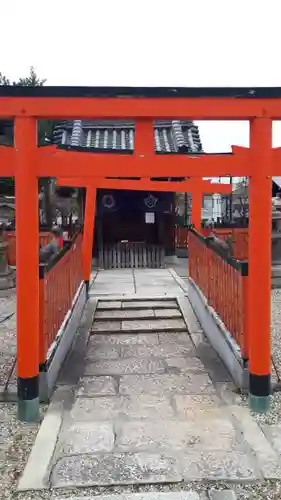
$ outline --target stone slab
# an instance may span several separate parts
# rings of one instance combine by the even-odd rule
[[[172,288],[175,288],[175,283],[168,279],[169,280],[157,280],[159,279],[153,280],[148,280],[146,283],[144,280],[138,279],[136,281],[136,286],[137,290],[141,290],[144,289],[148,291],[150,290],[153,294],[155,290],[162,289],[163,293],[164,292]]]
[[[154,296],[154,297],[171,296],[171,295],[177,297],[183,295],[185,295],[185,292],[179,287],[171,285],[167,286],[151,287],[150,285],[146,286],[141,286],[137,285],[137,291],[140,295],[144,295],[146,294],[150,296],[152,292]]]
[[[177,302],[178,302],[179,307],[188,327],[188,329],[191,335],[204,332],[203,331],[201,325],[195,314],[195,313],[188,298],[186,297],[180,297]]]
[[[92,297],[94,295],[107,296],[109,295],[114,296],[118,295],[119,298],[121,294],[131,294],[135,293],[134,287],[132,283],[115,283],[113,287],[112,283],[104,284],[96,283],[98,284],[94,284],[91,288],[91,293]]]
[[[218,450],[214,451],[207,451],[201,452],[193,451],[183,454],[182,462],[184,479],[186,481],[201,481],[199,480],[245,482],[261,479],[260,473],[256,470],[254,458],[245,453],[236,451],[225,451]]]
[[[188,332],[159,332],[158,336],[160,344],[161,343],[166,343],[187,344],[191,346],[193,346],[193,344],[189,335]]]
[[[229,409],[238,421],[240,427],[243,433],[243,437],[248,443],[254,452],[260,469],[265,479],[281,479],[281,468],[279,462],[279,457],[267,439],[259,426],[255,420],[250,414],[248,409],[237,405],[229,406]]]
[[[281,426],[279,425],[263,425],[262,428],[267,438],[271,444],[274,450],[280,455],[281,455]]]
[[[112,485],[180,482],[182,478],[176,458],[162,454],[152,453],[135,453],[119,454],[87,454],[67,457],[60,459],[52,470],[51,479],[51,487],[59,488],[66,487],[84,487],[97,485],[102,486]]]
[[[101,293],[108,295],[111,295],[111,299],[121,300],[121,295],[125,293],[131,294],[136,292],[135,291],[133,280],[118,280],[117,281],[107,280],[103,282],[99,282],[94,285],[90,290],[95,293],[96,289]],[[105,300],[107,299],[102,297],[101,300]]]
[[[134,345],[120,346],[120,351],[121,357],[129,358],[133,357],[140,358],[162,358],[190,356],[195,356],[195,352],[194,348],[191,343],[190,344],[184,344],[168,343],[166,344],[162,343],[162,344],[150,346],[148,345]]]
[[[85,367],[85,375],[111,375],[134,374],[144,374],[163,373],[165,370],[165,365],[164,361],[160,359],[140,358],[120,358],[117,360],[94,362],[88,362]]]
[[[97,396],[115,395],[118,390],[118,385],[116,381],[113,377],[107,376],[102,376],[98,377],[86,377],[81,379],[79,385],[77,392],[77,396],[81,397],[86,396],[88,397]]]
[[[121,331],[121,321],[97,321],[99,320],[95,321],[94,320],[91,331],[94,332],[104,332]]]
[[[118,277],[122,277],[126,275],[132,275],[132,269],[130,268],[125,268],[121,269],[117,268],[118,269],[109,269],[99,270],[98,273],[98,277],[100,278],[103,276],[110,276],[114,281],[114,277],[116,279],[118,279]]]
[[[96,500],[200,500],[198,493],[194,491],[182,491],[178,492],[167,492],[131,493],[115,494],[95,495],[94,498]],[[67,497],[67,500],[93,500],[93,497],[86,496],[80,497]],[[52,500],[66,500],[66,497],[59,497],[56,495],[52,497]],[[232,498],[226,497],[226,500],[232,500]],[[217,497],[221,500],[225,499]]]
[[[154,321],[144,320],[135,321],[131,320],[126,320],[122,321],[122,330],[124,331],[128,330],[129,331],[149,331],[174,330],[172,331],[179,330],[186,330],[186,325],[182,319],[155,319]]]
[[[113,424],[106,422],[87,422],[72,424],[64,436],[63,442],[60,447],[62,453],[70,455],[76,454],[104,452],[111,452],[114,446],[114,439]]]
[[[207,339],[204,333],[203,332],[199,332],[197,333],[190,333],[190,337],[191,337],[193,344],[194,342],[195,347],[200,347],[200,345],[206,343]]]
[[[177,309],[170,309],[162,308],[164,309],[159,309],[155,310],[155,316],[161,318],[175,318],[182,317],[181,312]]]
[[[173,358],[169,358],[165,359],[165,363],[167,367],[167,371],[170,373],[179,373],[177,374],[193,371],[200,372],[204,372],[206,371],[204,366],[201,362],[199,358],[193,357],[171,357]]]
[[[217,450],[232,450],[236,445],[235,431],[231,422],[226,418],[213,418],[206,416],[208,418],[196,420],[192,419],[188,421],[167,420],[153,421],[140,421],[116,423],[115,427],[116,437],[116,446],[119,451],[125,451],[130,452],[150,450],[152,451],[165,449],[170,451],[192,449],[211,450],[215,448]]]
[[[214,392],[214,388],[207,374],[186,374],[182,375],[174,374],[165,374],[143,375],[123,375],[120,379],[119,390],[120,394],[141,394],[145,393],[150,394],[166,394],[164,393],[173,394],[177,393],[196,394]]]
[[[193,395],[177,394],[173,396],[174,406],[177,413],[181,418],[196,418],[203,414],[208,414],[215,410],[220,408],[220,400],[216,394],[201,394]]]
[[[106,283],[110,283],[114,285],[117,280],[118,284],[121,282],[130,283],[132,282],[133,278],[132,272],[129,273],[120,274],[116,274],[100,275],[96,278],[95,283],[101,284]]]
[[[232,490],[216,490],[212,489],[208,491],[209,499],[210,500],[237,500],[237,497],[234,491]]]
[[[177,302],[174,300],[134,300],[130,301],[122,301],[122,308],[125,309],[133,308],[134,309],[156,309],[160,308],[161,310],[163,307],[166,309],[170,308],[173,309],[177,307]]]
[[[101,344],[116,345],[156,345],[159,343],[158,334],[148,333],[150,334],[115,334],[109,335],[97,334],[91,336],[88,345],[88,349],[90,350],[95,347]]]
[[[46,488],[46,483],[47,475],[51,461],[57,442],[62,422],[62,415],[63,411],[62,404],[58,403],[51,403],[48,411],[40,427],[26,465],[24,470],[19,480],[17,488],[18,491],[35,490],[40,490]]]
[[[108,397],[104,397],[92,398],[83,398],[81,397],[77,398],[73,405],[70,415],[72,420],[79,422],[95,421],[114,420],[122,416],[123,407],[126,406],[126,399],[121,398],[117,396]]]
[[[150,309],[135,309],[125,309],[113,310],[109,309],[105,311],[97,311],[95,315],[95,320],[100,319],[106,320],[119,319],[134,319],[139,318],[143,319],[150,318],[155,316],[154,310]],[[171,309],[167,309],[167,311],[174,311]],[[165,315],[168,316],[170,315]]]
[[[170,396],[160,395],[139,394],[130,396],[119,396],[91,398],[85,398],[79,397],[75,401],[70,414],[72,420],[77,422],[98,421],[115,421],[125,419],[138,420],[147,419],[151,420],[168,419],[173,419],[175,415]]]
[[[214,382],[227,382],[227,381],[231,382],[232,378],[222,361],[209,343],[206,341],[201,343],[197,348],[197,353],[213,381]]]
[[[121,305],[122,305],[121,301],[109,301],[111,300],[105,301],[99,300],[97,306],[97,310],[108,309],[114,310],[119,309],[121,309]]]
[[[90,347],[88,347],[85,356],[86,359],[93,361],[111,360],[118,359],[120,356],[120,349],[118,345],[106,344],[100,344]]]
[[[122,408],[122,412],[125,417],[132,420],[133,419],[141,420],[142,419],[157,420],[174,418],[175,414],[171,401],[171,397],[164,395],[138,394],[137,396],[133,395],[130,397],[123,397]]]

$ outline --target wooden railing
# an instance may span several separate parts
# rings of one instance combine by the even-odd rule
[[[248,360],[247,310],[247,295],[248,261],[239,261],[227,256],[224,252],[215,246],[212,242],[211,238],[204,237],[192,229],[189,232],[188,246],[189,250],[189,275],[205,296],[210,306],[215,310],[230,333],[240,347],[243,358]]]
[[[61,250],[59,254],[46,265],[40,264],[39,273],[39,290],[40,294],[39,298],[40,304],[39,310],[40,318],[40,365],[43,365],[46,361],[47,352],[52,344],[55,340],[58,332],[67,314],[71,309],[73,301],[83,279],[82,266],[82,235],[79,234],[66,246]]]
[[[216,228],[212,229],[208,228],[201,228],[202,235],[207,236],[212,232],[219,238],[225,240],[228,236],[232,236],[233,258],[240,260],[248,260],[248,228],[233,228]],[[188,248],[188,238],[189,228],[176,226],[175,231],[175,244],[176,248]]]
[[[227,239],[228,235],[232,237],[233,257],[238,260],[248,260],[248,228],[229,228],[216,228],[212,230],[209,229],[202,229],[202,234],[205,236],[209,235],[211,231],[213,231],[216,236],[221,239]]]

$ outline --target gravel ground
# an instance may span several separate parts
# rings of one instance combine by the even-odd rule
[[[52,499],[59,496],[67,498],[72,497],[95,496],[99,494],[104,494],[128,492],[157,491],[168,491],[191,490],[202,492],[209,488],[226,489],[231,487],[236,493],[238,500],[246,499],[251,500],[276,500],[281,498],[281,481],[265,482],[258,484],[241,485],[237,484],[233,485],[219,483],[205,484],[177,484],[100,488],[102,487],[74,490],[66,490],[38,492],[29,492],[17,494],[15,490],[19,476],[24,467],[39,428],[39,424],[23,424],[18,422],[16,414],[17,409],[15,404],[8,404],[0,403],[0,484],[1,488],[0,499],[5,500],[17,499],[22,500]],[[280,347],[281,327],[281,290],[272,290],[272,353],[277,375],[281,381],[281,351]],[[13,332],[15,328],[15,315],[6,320],[4,319],[15,311],[15,299],[14,297],[7,299],[1,299],[0,308],[0,332],[8,331]],[[281,392],[277,392],[271,398],[271,411],[266,415],[255,415],[255,419],[261,424],[271,425],[281,423]],[[248,404],[244,396],[241,400],[241,404]],[[43,414],[47,407],[42,407]]]

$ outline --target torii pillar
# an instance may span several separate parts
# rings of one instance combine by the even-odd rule
[[[271,313],[271,250],[272,206],[271,202],[272,190],[272,177],[268,174],[272,169],[272,120],[264,118],[260,118],[250,121],[250,151],[252,167],[252,174],[249,179],[249,282],[248,305],[249,357],[249,378],[250,406],[253,411],[266,412],[269,407],[271,368],[271,339],[270,335]]]
[[[96,201],[97,190],[95,186],[90,185],[86,189],[86,195],[85,214],[83,232],[82,254],[83,276],[84,280],[86,284],[87,294],[89,289],[90,280],[92,264],[92,250],[94,241],[95,223]]]
[[[191,216],[191,223],[198,232],[200,232],[201,228],[202,208],[203,193],[201,192],[193,192],[192,195]]]
[[[21,421],[32,422],[39,420],[39,248],[38,181],[36,169],[37,129],[37,123],[35,119],[28,117],[17,117],[15,121],[15,137],[16,159],[15,183],[16,203],[16,251],[17,273],[16,291],[17,295],[17,361],[18,383],[18,416]]]

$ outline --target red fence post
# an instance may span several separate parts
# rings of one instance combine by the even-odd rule
[[[46,347],[45,324],[45,266],[40,264],[39,269],[39,371],[44,371],[45,367],[47,350]]]
[[[242,280],[242,305],[241,303],[243,314],[243,346],[241,346],[242,356],[245,362],[248,361],[249,357],[249,340],[248,336],[249,336],[248,313],[248,302],[249,298],[248,295],[249,291],[248,286],[248,271],[247,269],[247,274],[243,275]],[[248,264],[246,261],[245,264],[248,268]]]

